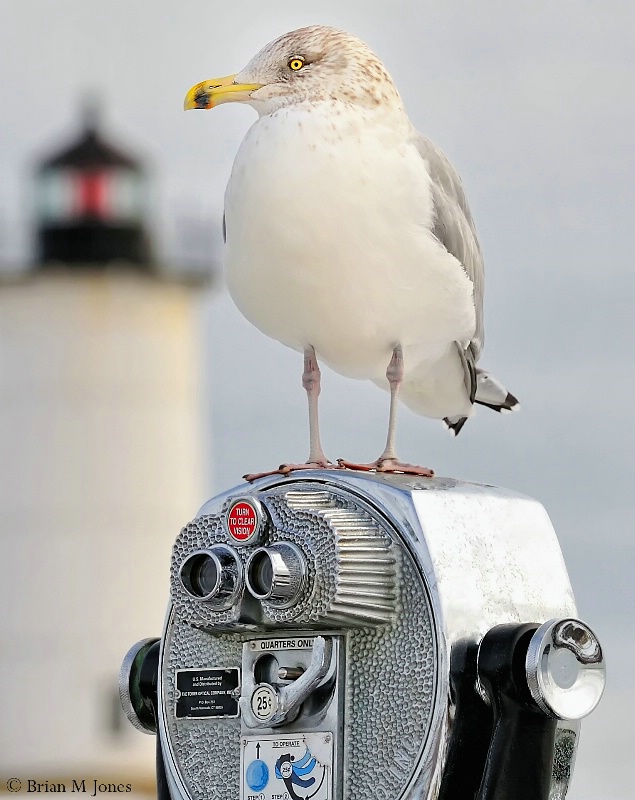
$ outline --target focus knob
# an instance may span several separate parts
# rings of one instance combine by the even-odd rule
[[[133,645],[124,658],[119,675],[119,691],[121,704],[127,718],[136,729],[145,733],[152,734],[156,733],[156,725],[157,689],[159,662],[160,640],[155,638],[147,638]]]
[[[590,714],[598,704],[604,691],[606,675],[605,662],[600,644],[596,636],[588,626],[577,619],[550,619],[536,630],[529,644],[525,663],[528,686],[534,701],[546,713],[562,720],[578,720]]]

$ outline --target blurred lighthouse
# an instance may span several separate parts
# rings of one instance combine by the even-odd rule
[[[199,312],[202,282],[176,268],[163,270],[152,245],[148,216],[149,178],[140,163],[100,134],[94,113],[89,113],[78,139],[43,159],[36,172],[35,265],[18,280],[0,282],[0,559],[5,568],[0,590],[1,617],[0,680],[5,688],[0,725],[0,777],[27,776],[36,780],[101,779],[138,785],[152,764],[153,739],[129,734],[128,725],[119,725],[116,673],[130,642],[161,631],[171,546],[181,526],[194,515],[205,496],[205,435],[200,373]]]
[[[147,195],[146,180],[140,165],[129,156],[104,140],[99,134],[95,109],[88,107],[85,112],[85,126],[79,140],[43,161],[38,172],[37,188],[38,200],[38,241],[39,257],[42,264],[84,265],[88,262],[103,263],[123,260],[147,269],[150,262],[149,244],[144,227]]]

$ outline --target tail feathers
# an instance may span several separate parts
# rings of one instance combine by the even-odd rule
[[[476,376],[476,389],[473,401],[500,413],[510,413],[519,409],[520,404],[516,397],[509,392],[498,380],[483,370],[478,368],[475,370]],[[444,424],[453,436],[457,436],[460,432],[469,417],[463,416],[455,416],[443,418]]]
[[[508,413],[520,409],[520,404],[516,397],[509,392],[497,379],[482,369],[476,369],[476,385],[475,402],[499,412]]]
[[[452,435],[456,437],[460,432],[468,418],[464,416],[460,416],[458,417],[447,417],[443,419],[443,423]]]

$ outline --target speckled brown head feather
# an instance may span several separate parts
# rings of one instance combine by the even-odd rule
[[[381,61],[364,42],[347,32],[324,26],[310,26],[285,34],[264,47],[235,78],[236,83],[263,84],[262,88],[251,95],[251,104],[262,114],[270,113],[274,110],[306,101],[315,103],[325,99],[354,104],[402,108],[401,100],[392,79]],[[294,59],[300,59],[304,65],[296,71],[289,65]]]

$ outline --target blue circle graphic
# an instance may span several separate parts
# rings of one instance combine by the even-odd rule
[[[248,767],[246,773],[246,779],[249,786],[253,791],[262,791],[266,786],[269,780],[269,770],[267,764],[263,761],[259,759],[251,762]]]

